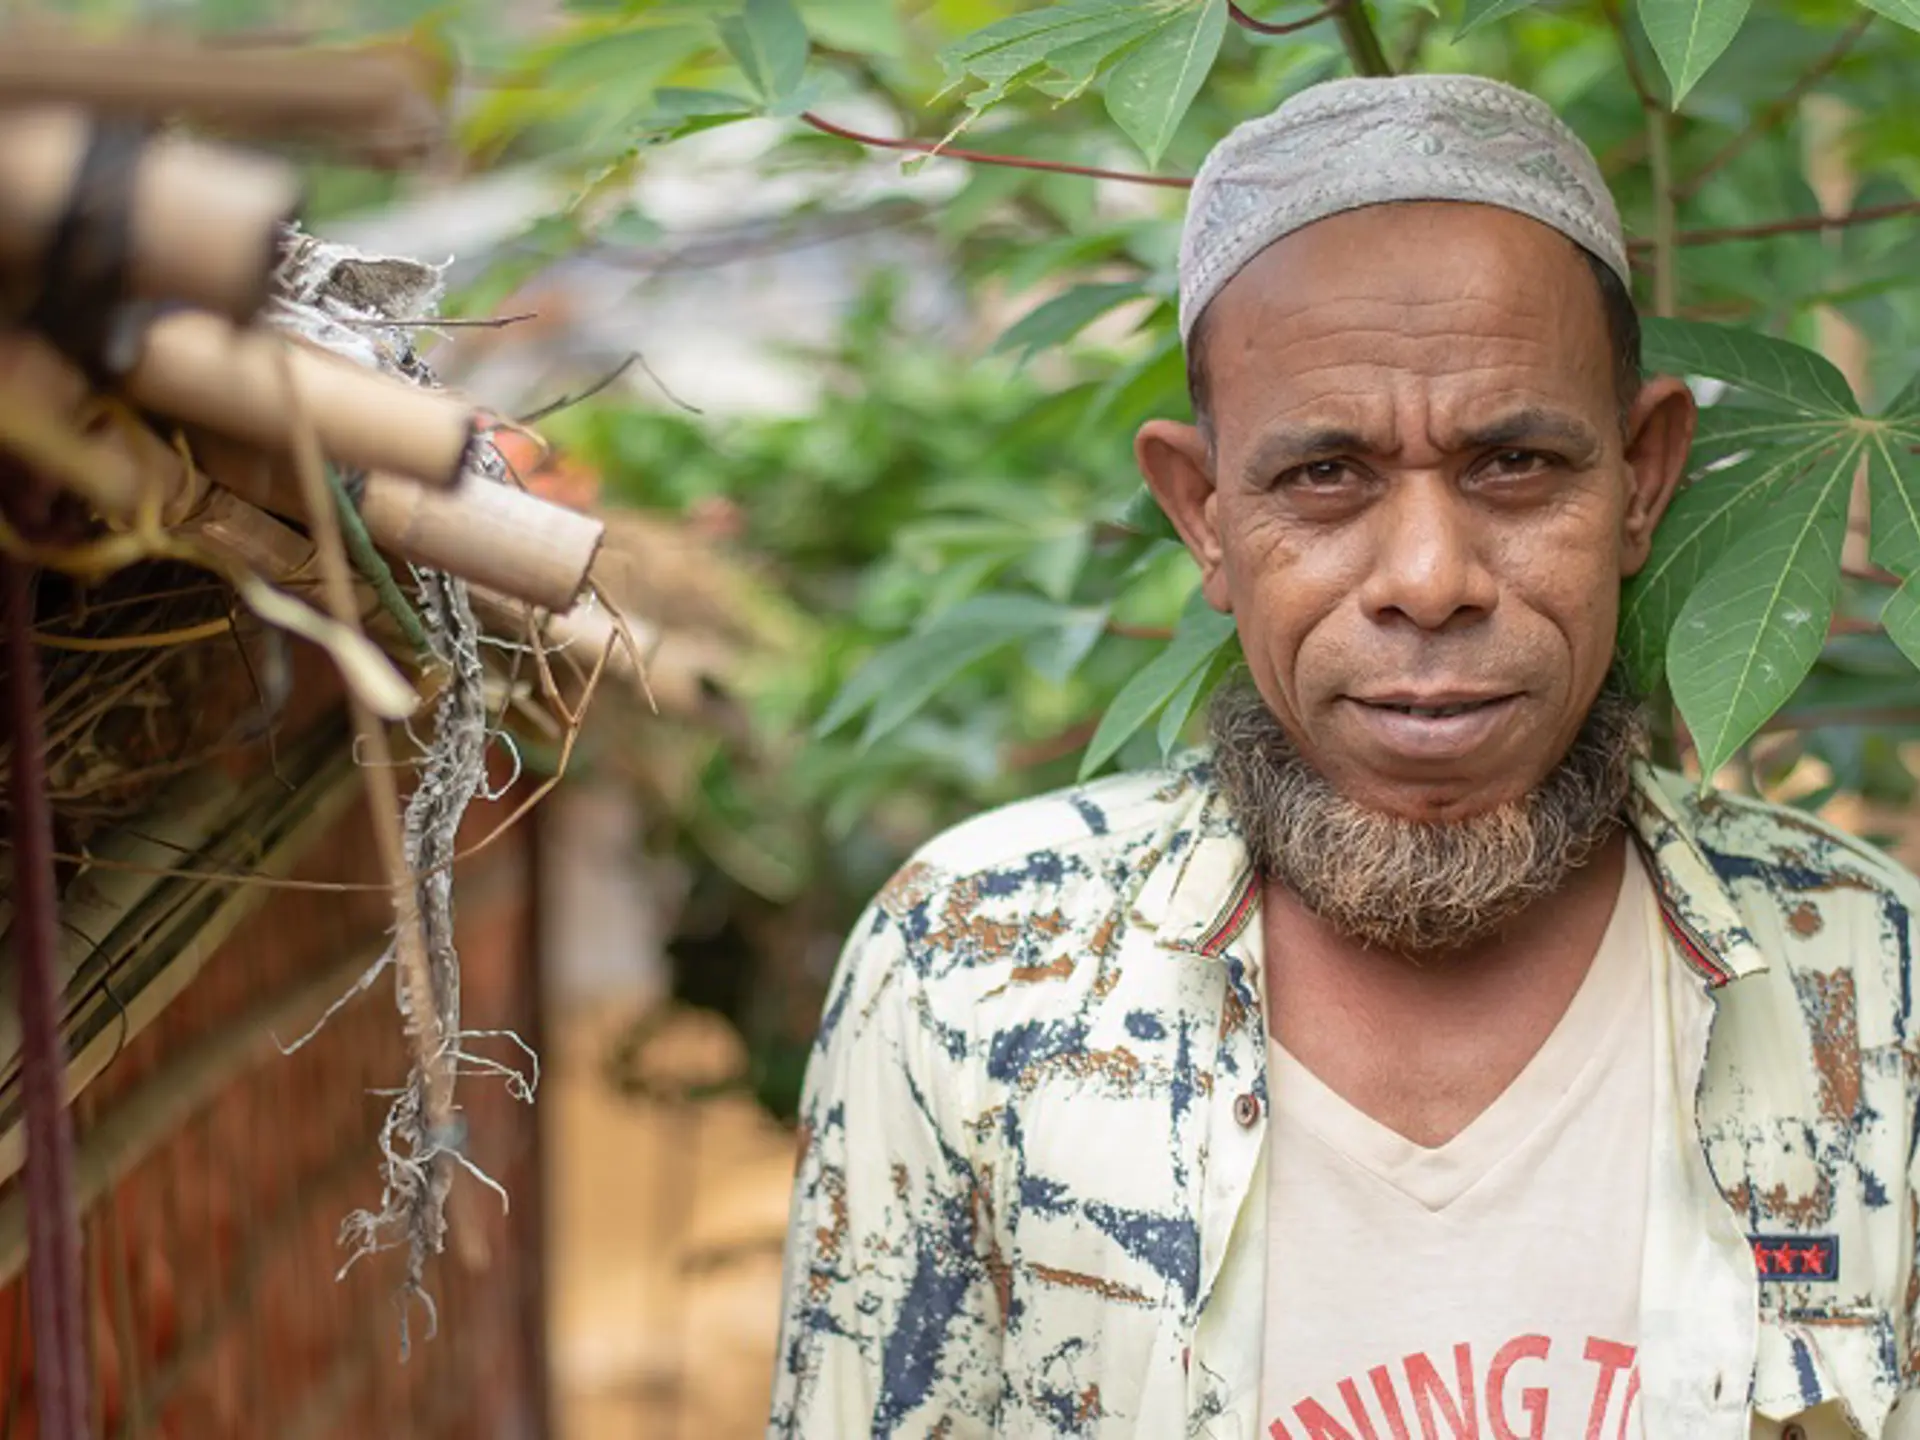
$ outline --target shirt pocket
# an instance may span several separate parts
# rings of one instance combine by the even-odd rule
[[[1893,1318],[1878,1307],[1826,1306],[1782,1311],[1762,1316],[1754,1387],[1755,1437],[1793,1437],[1788,1425],[1800,1425],[1804,1440],[1874,1440],[1881,1435],[1899,1387]],[[1758,1428],[1763,1421],[1774,1424],[1772,1431]]]
[[[1783,1421],[1770,1420],[1756,1415],[1751,1422],[1750,1440],[1866,1440],[1848,1419],[1843,1406],[1837,1401],[1823,1404],[1811,1410],[1801,1412]]]

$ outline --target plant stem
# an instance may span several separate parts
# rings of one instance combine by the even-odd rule
[[[1746,127],[1710,158],[1690,177],[1676,187],[1676,198],[1690,198],[1711,177],[1760,137],[1769,132],[1797,109],[1800,100],[1844,58],[1875,18],[1874,11],[1863,11],[1831,47],[1803,73],[1795,83],[1760,111]]]
[[[990,153],[948,146],[938,142],[875,136],[843,127],[808,111],[799,117],[804,123],[825,134],[873,148],[903,151],[967,162],[1073,175],[1167,188],[1190,189],[1191,178],[1094,168],[1034,158]],[[1920,199],[1857,209],[1843,214],[1806,216],[1749,226],[1675,230],[1671,241],[1676,248],[1758,239],[1807,231],[1846,228],[1854,225],[1920,214]],[[1655,240],[1629,239],[1629,250],[1644,253],[1654,248]],[[1343,17],[1351,12],[1344,9],[1337,14]]]
[[[1920,199],[1859,208],[1839,215],[1811,215],[1751,226],[1725,227],[1678,231],[1674,236],[1674,244],[1681,247],[1716,244],[1766,238],[1781,235],[1844,228],[1859,224],[1920,214]],[[1651,241],[1635,240],[1629,248],[1644,250],[1651,245]]]
[[[355,570],[371,585],[386,611],[418,655],[429,656],[431,648],[421,620],[395,580],[390,568],[375,546],[337,471],[328,465],[325,470],[326,481],[334,503],[345,548]]]
[[[803,112],[798,118],[804,123],[823,133],[874,148],[898,150],[977,163],[1172,188],[1189,188],[1192,182],[1189,178],[1111,170],[1031,158],[975,151],[932,142],[874,136],[837,125],[812,112]]]
[[[1355,72],[1361,76],[1382,77],[1394,74],[1362,0],[1340,0],[1334,10],[1334,17]]]
[[[1653,281],[1654,313],[1661,317],[1672,317],[1676,310],[1675,223],[1675,202],[1672,184],[1669,116],[1664,108],[1652,104],[1645,111],[1649,137],[1649,154],[1654,194]]]
[[[1265,35],[1285,35],[1305,29],[1332,16],[1342,8],[1342,0],[1334,0],[1307,16],[1291,21],[1278,23],[1262,21],[1250,15],[1233,0],[1229,0],[1228,13],[1235,24],[1254,33]]]

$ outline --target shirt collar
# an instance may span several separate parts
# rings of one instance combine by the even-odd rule
[[[1703,851],[1688,814],[1668,791],[1668,778],[1683,786],[1681,777],[1664,777],[1647,763],[1635,761],[1628,807],[1632,831],[1660,899],[1663,918],[1682,956],[1711,989],[1765,970],[1768,964],[1741,917],[1730,892]],[[1165,854],[1142,890],[1135,914],[1157,927],[1161,946],[1220,959],[1258,912],[1258,890],[1246,846],[1214,781],[1210,765],[1190,771],[1196,792],[1171,833]]]
[[[1731,894],[1701,846],[1689,813],[1674,797],[1689,784],[1683,777],[1660,773],[1644,762],[1636,761],[1629,813],[1632,829],[1660,897],[1663,918],[1682,955],[1711,989],[1767,970],[1767,962],[1746,925]]]

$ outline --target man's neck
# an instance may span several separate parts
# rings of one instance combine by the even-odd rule
[[[1628,841],[1622,831],[1558,890],[1531,905],[1494,936],[1463,951],[1422,962],[1369,948],[1331,929],[1278,883],[1267,884],[1263,908],[1269,1030],[1280,1044],[1334,1091],[1372,1118],[1421,1145],[1438,1146],[1458,1133],[1507,1088],[1552,1032],[1580,987],[1604,935],[1618,896]]]

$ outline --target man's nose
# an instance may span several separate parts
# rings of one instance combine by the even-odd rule
[[[1374,528],[1374,556],[1360,599],[1369,617],[1383,624],[1409,622],[1424,630],[1436,631],[1485,618],[1497,602],[1497,587],[1484,555],[1485,538],[1470,505],[1447,478],[1437,475],[1398,478],[1369,518]]]

